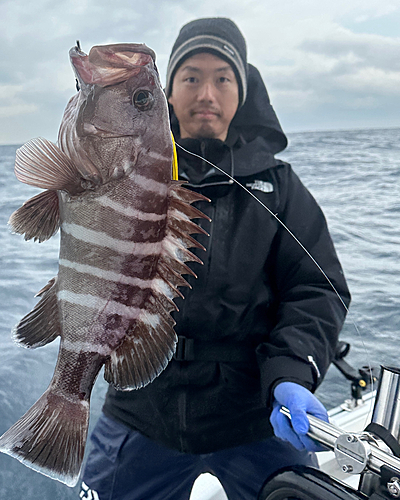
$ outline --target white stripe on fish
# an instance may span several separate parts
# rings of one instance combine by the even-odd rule
[[[152,150],[149,150],[149,148],[142,146],[143,141],[141,137],[134,137],[133,141],[137,149],[141,151],[141,153],[154,159],[160,161],[170,161],[170,156],[168,155],[163,155]]]
[[[149,314],[145,309],[124,305],[115,301],[88,294],[80,294],[65,290],[60,290],[57,295],[59,300],[62,300],[75,305],[86,307],[92,309],[99,310],[99,314],[117,314],[128,319],[139,319],[145,323],[153,327],[159,325],[159,315],[155,314]]]
[[[157,195],[162,196],[167,195],[168,191],[168,186],[164,183],[158,182],[150,178],[140,175],[135,175],[134,180],[135,184],[143,190],[157,193]]]
[[[118,252],[126,254],[147,255],[155,255],[159,253],[163,242],[135,242],[133,241],[116,239],[103,232],[98,232],[76,224],[64,222],[61,226],[61,229],[66,233],[83,242],[111,249]]]
[[[105,270],[100,268],[71,261],[64,259],[59,259],[59,265],[65,267],[72,269],[79,273],[86,274],[100,278],[111,282],[124,284],[129,285],[136,286],[143,289],[148,288],[152,288],[153,280],[147,280],[139,278],[127,276],[116,272]]]
[[[109,345],[100,345],[99,343],[83,341],[80,338],[75,341],[71,339],[63,339],[63,348],[69,352],[76,354],[87,353],[98,353],[102,355],[106,356],[110,355],[110,349]]]
[[[170,157],[166,155],[162,155],[154,151],[151,150],[146,153],[146,154],[152,158],[156,160],[163,161],[169,160],[170,158]]]
[[[125,206],[117,202],[106,196],[102,196],[97,199],[98,203],[102,206],[110,209],[125,216],[139,219],[142,221],[157,221],[166,219],[166,213],[160,214],[150,213],[141,211],[133,208],[129,206]]]
[[[91,275],[107,281],[129,285],[136,286],[139,288],[144,289],[149,288],[155,291],[162,293],[171,298],[174,298],[170,287],[166,284],[164,280],[156,279],[147,280],[135,277],[125,276],[125,275],[88,265],[82,264],[64,259],[60,259],[58,265],[72,269],[79,273]]]

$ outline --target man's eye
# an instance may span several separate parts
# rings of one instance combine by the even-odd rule
[[[154,98],[151,92],[147,90],[143,89],[137,89],[133,95],[132,100],[133,105],[139,110],[142,111],[148,110],[152,107],[154,102]]]

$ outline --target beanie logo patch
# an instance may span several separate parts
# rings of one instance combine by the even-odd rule
[[[234,57],[236,56],[235,52],[228,46],[225,44],[224,43],[223,48],[226,52],[230,53],[231,56]]]

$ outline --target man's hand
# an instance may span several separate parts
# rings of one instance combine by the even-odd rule
[[[308,413],[328,423],[328,417],[327,412],[323,405],[311,392],[301,385],[291,382],[282,382],[275,387],[274,392],[273,410],[270,419],[272,425],[276,436],[281,439],[290,442],[296,449],[301,450],[306,449],[309,451],[322,451],[326,449],[306,436],[309,429]],[[281,406],[285,406],[290,412],[291,416],[291,420],[280,412]]]

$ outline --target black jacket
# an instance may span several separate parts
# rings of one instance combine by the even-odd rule
[[[269,421],[272,388],[280,380],[294,381],[313,391],[320,383],[330,364],[345,315],[345,308],[317,266],[284,227],[243,189],[230,181],[208,164],[178,150],[181,176],[189,180],[194,188],[210,198],[212,203],[200,202],[196,205],[212,219],[212,223],[199,221],[211,236],[198,236],[208,251],[195,250],[205,265],[191,264],[198,278],[188,277],[193,289],[185,293],[186,299],[177,301],[180,311],[176,315],[176,333],[191,340],[180,340],[178,356],[152,384],[138,391],[122,392],[109,389],[103,410],[108,415],[141,432],[155,441],[184,452],[205,453],[269,437],[272,433]],[[287,144],[258,71],[250,66],[248,99],[234,118],[226,141],[210,140],[178,140],[184,147],[205,157],[233,175],[266,205],[287,227],[320,265],[347,305],[351,299],[321,209],[288,164],[273,158]],[[174,136],[179,137],[178,125],[172,113]]]

